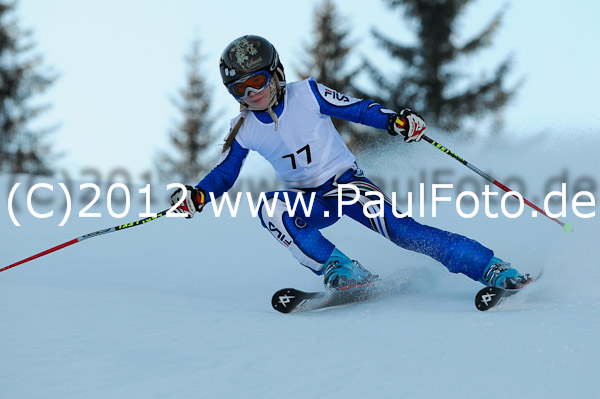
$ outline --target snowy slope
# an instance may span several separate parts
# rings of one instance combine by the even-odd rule
[[[387,279],[407,284],[399,293],[367,303],[308,314],[282,315],[270,309],[270,295],[286,285],[309,290],[321,289],[321,279],[295,263],[284,247],[277,243],[243,207],[240,216],[215,218],[210,209],[192,220],[160,219],[138,227],[88,240],[0,274],[0,398],[215,398],[334,397],[421,398],[518,397],[537,398],[600,397],[600,389],[595,381],[600,360],[600,296],[596,288],[600,282],[600,264],[594,250],[600,237],[598,216],[585,220],[569,215],[577,232],[565,233],[550,220],[527,217],[491,220],[482,214],[471,220],[457,217],[453,204],[440,204],[438,218],[425,217],[422,221],[476,238],[523,271],[537,272],[544,266],[544,278],[498,312],[477,312],[472,299],[480,285],[462,276],[450,274],[433,260],[398,248],[347,219],[324,231],[341,249]],[[592,149],[578,148],[567,150],[548,142],[539,152],[524,151],[520,145],[495,145],[492,155],[474,144],[450,143],[452,149],[484,169],[495,172],[499,180],[517,173],[528,184],[527,190],[540,199],[541,183],[567,169],[571,180],[584,176],[599,177]],[[58,227],[62,214],[43,221],[18,213],[22,227],[14,227],[6,211],[8,176],[1,183],[3,205],[0,213],[1,267],[86,233],[137,219],[138,203],[126,219],[83,219],[73,216],[64,227]],[[400,161],[388,153],[360,162],[369,175],[402,176],[411,163],[441,169],[450,168],[454,182],[472,175],[468,170],[429,146],[419,144]]]

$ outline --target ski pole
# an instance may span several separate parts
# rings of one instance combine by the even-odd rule
[[[492,177],[473,165],[447,148],[433,140],[425,135],[421,138],[435,147],[453,158],[470,169],[498,187],[507,192],[511,192],[512,190]],[[574,231],[571,223],[565,223],[555,218],[550,216],[543,210],[528,200],[523,197],[523,201],[528,205],[561,226],[565,232]]]
[[[110,233],[141,225],[165,215],[168,210],[157,213],[155,217],[150,217],[133,222],[109,228],[97,231],[87,234],[81,236],[61,244],[49,249],[27,258],[7,266],[0,269],[0,272],[7,270],[40,257],[77,243],[87,239]]]

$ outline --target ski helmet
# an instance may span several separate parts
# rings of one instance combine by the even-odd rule
[[[280,98],[283,94],[285,89],[285,77],[284,70],[275,47],[267,40],[259,36],[251,35],[246,35],[236,39],[227,46],[223,52],[220,59],[220,70],[223,83],[226,87],[234,81],[242,79],[262,70],[267,71],[278,83],[279,91],[276,98]]]

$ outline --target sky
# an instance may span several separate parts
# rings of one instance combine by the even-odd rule
[[[182,0],[168,4],[162,1],[132,1],[19,0],[17,11],[20,27],[32,29],[38,52],[60,77],[41,99],[51,104],[53,108],[36,122],[41,125],[61,123],[53,138],[56,150],[65,153],[58,163],[59,173],[74,178],[108,180],[127,173],[133,181],[147,181],[157,150],[168,148],[168,132],[180,115],[170,100],[184,84],[185,72],[184,58],[195,39],[200,39],[205,60],[202,66],[208,83],[214,93],[214,114],[217,118],[216,127],[225,137],[230,119],[237,114],[237,104],[222,86],[217,64],[221,51],[232,40],[245,34],[256,34],[268,38],[279,51],[289,81],[297,80],[303,44],[311,40],[313,10],[321,1],[241,1],[213,2]],[[474,76],[490,71],[510,53],[515,61],[509,84],[524,78],[525,83],[515,100],[505,111],[507,135],[521,136],[552,132],[569,140],[577,134],[595,134],[600,125],[596,108],[600,82],[597,76],[600,65],[595,43],[600,34],[597,21],[600,9],[597,2],[584,0],[575,2],[526,0],[507,2],[479,0],[469,6],[461,19],[460,42],[481,31],[498,10],[507,7],[502,25],[495,37],[493,47],[472,58],[464,67]],[[357,44],[357,53],[369,57],[384,67],[389,60],[383,51],[375,46],[369,31],[375,26],[389,36],[409,43],[415,38],[401,13],[387,9],[383,1],[346,0],[335,2]],[[397,69],[397,64],[389,63],[390,67]]]

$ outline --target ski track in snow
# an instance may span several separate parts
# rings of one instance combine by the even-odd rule
[[[307,290],[321,290],[321,279],[300,266],[260,225],[259,221],[244,213],[237,218],[216,218],[206,211],[190,221],[166,219],[85,241],[0,274],[0,398],[273,398],[336,397],[419,398],[521,397],[531,398],[600,397],[600,389],[595,382],[600,358],[600,296],[596,290],[600,280],[599,260],[594,250],[600,237],[598,218],[585,220],[571,217],[576,233],[564,233],[550,221],[525,217],[514,220],[462,219],[440,204],[440,217],[423,222],[476,238],[524,272],[545,271],[542,279],[518,295],[507,300],[497,311],[477,312],[472,300],[480,285],[460,275],[453,275],[429,258],[398,249],[380,237],[345,219],[324,232],[330,239],[383,278],[403,284],[397,291],[370,302],[305,314],[281,315],[270,308],[270,296],[278,289],[289,286]],[[21,216],[23,227],[14,227],[4,210],[1,215],[1,267],[83,234],[122,223],[113,218],[91,219],[72,218],[65,227],[58,228],[59,215],[43,221]],[[477,153],[471,146],[458,152],[477,165],[489,163],[494,170],[528,168],[525,177],[548,176],[549,162],[542,152],[531,159],[514,155],[514,165],[501,164],[501,156],[468,156]],[[582,149],[577,149],[577,165],[567,165],[571,174],[589,173],[596,159]],[[455,166],[423,145],[417,152],[432,156],[437,166]],[[0,179],[3,191],[7,184],[7,177]],[[559,172],[563,165],[552,165]]]

